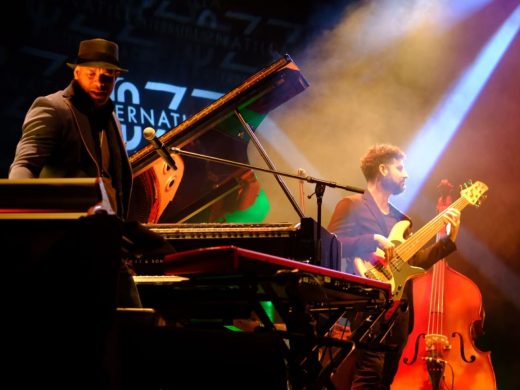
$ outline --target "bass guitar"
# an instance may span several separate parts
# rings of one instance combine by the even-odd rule
[[[367,258],[355,257],[353,263],[357,274],[372,279],[390,283],[393,298],[398,301],[402,296],[405,283],[410,277],[425,272],[423,268],[411,266],[408,262],[415,254],[439,232],[444,228],[443,213],[436,215],[433,219],[408,238],[404,240],[404,234],[410,225],[410,222],[405,220],[399,222],[394,225],[389,235],[388,239],[395,244],[394,254],[391,259],[385,259],[384,252],[379,248]],[[459,198],[451,204],[448,208],[454,208],[460,211],[470,204],[477,207],[482,196],[488,189],[487,185],[479,181],[474,183],[469,182],[462,186]]]

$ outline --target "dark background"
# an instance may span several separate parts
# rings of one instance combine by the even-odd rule
[[[64,88],[73,74],[64,64],[75,56],[79,41],[94,37],[103,37],[120,43],[120,62],[131,70],[124,78],[141,90],[141,105],[165,111],[169,105],[166,97],[143,92],[147,82],[152,81],[224,93],[285,53],[289,53],[309,81],[309,88],[273,112],[268,123],[256,131],[279,170],[295,172],[298,167],[305,167],[309,175],[356,186],[364,185],[358,166],[359,158],[369,144],[392,141],[406,149],[445,93],[476,58],[488,41],[513,12],[518,3],[513,0],[439,3],[435,1],[295,1],[35,1],[19,0],[12,11],[4,11],[0,49],[1,83],[1,108],[0,177],[6,177],[26,111],[35,97]],[[450,266],[467,277],[480,288],[483,297],[467,297],[481,300],[485,309],[484,334],[476,342],[483,351],[490,350],[499,390],[519,389],[520,360],[515,351],[520,342],[517,330],[520,306],[519,260],[520,213],[518,205],[520,156],[518,152],[520,120],[518,79],[520,75],[520,40],[515,36],[454,136],[429,174],[408,211],[417,229],[433,217],[438,194],[436,186],[445,177],[457,186],[470,178],[483,181],[489,186],[488,196],[479,209],[464,209],[457,252],[448,259]],[[268,175],[257,174],[272,204],[266,222],[295,221],[297,217]],[[187,117],[211,102],[186,96],[176,110]],[[323,225],[327,224],[334,205],[345,192],[327,189],[323,209]],[[306,214],[315,218],[316,207],[314,198],[306,201]],[[465,6],[470,10],[459,19],[455,16]],[[258,163],[254,150],[250,157],[252,163]],[[313,193],[312,186],[306,185],[306,194]],[[468,319],[467,327],[480,318]],[[7,29],[7,19],[16,27]],[[296,183],[288,184],[297,193]]]

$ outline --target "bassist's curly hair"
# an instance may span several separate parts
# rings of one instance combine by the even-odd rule
[[[405,157],[405,153],[397,146],[389,144],[376,144],[369,148],[366,154],[360,159],[362,173],[367,181],[372,181],[377,177],[380,164],[384,164],[388,163],[394,159],[402,159]]]

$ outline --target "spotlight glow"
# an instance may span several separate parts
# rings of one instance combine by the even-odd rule
[[[407,149],[407,164],[410,176],[407,191],[394,202],[403,210],[407,210],[412,203],[434,165],[468,113],[496,67],[518,32],[520,25],[520,7],[519,5],[488,42],[474,62],[447,93],[434,111],[429,119]]]

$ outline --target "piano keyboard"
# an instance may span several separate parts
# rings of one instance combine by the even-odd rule
[[[227,223],[199,223],[195,224],[187,223],[180,223],[178,224],[148,224],[147,227],[152,231],[161,235],[166,239],[198,239],[202,238],[207,239],[236,238],[259,238],[282,237],[292,237],[299,229],[300,224],[282,223],[267,224],[263,223],[257,224]]]

